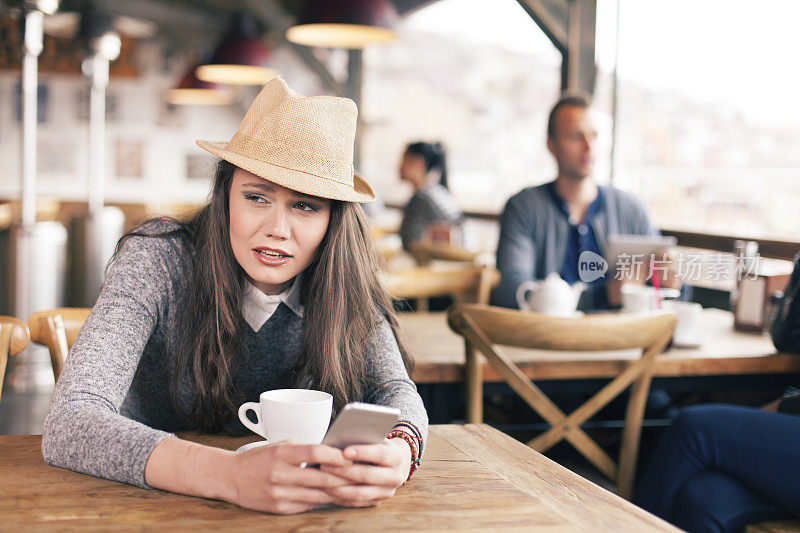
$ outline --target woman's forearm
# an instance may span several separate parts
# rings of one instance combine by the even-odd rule
[[[235,488],[229,474],[231,470],[230,465],[234,452],[211,447],[175,438],[166,438],[154,448],[147,461],[145,469],[145,480],[149,486],[176,493],[234,502],[236,497]]]

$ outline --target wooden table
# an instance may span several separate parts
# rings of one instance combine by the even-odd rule
[[[432,426],[422,469],[390,500],[372,509],[321,508],[298,516],[275,516],[247,510],[222,502],[191,497],[155,490],[146,490],[45,465],[40,454],[41,436],[0,436],[0,529],[10,531],[34,529],[38,531],[139,530],[199,531],[211,530],[316,531],[532,531],[679,531],[665,522],[562,467],[524,445],[483,424]],[[191,439],[230,450],[256,439],[193,435]]]
[[[717,309],[704,309],[700,330],[705,334],[705,342],[699,348],[672,348],[657,359],[654,377],[668,377],[758,374],[800,374],[800,356],[792,354],[778,354],[767,336],[733,330],[733,314]],[[463,339],[448,328],[445,313],[405,313],[400,315],[401,334],[406,346],[416,361],[413,377],[417,383],[446,383],[463,382],[465,360]],[[640,356],[638,351],[571,353],[530,350],[508,347],[503,350],[531,380],[611,378],[619,374],[630,361]],[[485,382],[502,382],[500,377],[488,364],[484,363],[483,373]]]

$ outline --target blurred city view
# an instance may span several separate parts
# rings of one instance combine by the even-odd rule
[[[621,0],[616,139],[613,184],[640,196],[659,227],[714,233],[796,239],[800,229],[800,108],[795,97],[800,80],[784,58],[800,44],[800,36],[781,27],[800,7],[789,0],[768,0],[755,13],[742,2],[725,3],[725,11],[713,0],[666,2]],[[546,115],[560,93],[560,56],[515,0],[495,0],[498,6],[489,19],[477,0],[443,0],[423,9],[426,17],[408,16],[400,27],[401,38],[396,44],[365,50],[362,120],[361,171],[376,183],[388,203],[402,203],[409,193],[397,179],[397,166],[404,144],[416,140],[441,140],[447,146],[451,188],[465,210],[498,213],[508,197],[524,187],[554,179],[556,169],[545,146]],[[598,0],[597,56],[599,69],[594,100],[599,131],[596,177],[601,184],[611,181],[611,139],[613,76],[617,0]],[[719,16],[728,17],[729,34],[708,34]],[[681,78],[683,86],[670,83]]]

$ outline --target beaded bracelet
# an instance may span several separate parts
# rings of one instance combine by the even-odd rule
[[[387,436],[388,439],[397,438],[401,438],[409,445],[411,452],[411,462],[408,476],[406,482],[410,479],[419,466],[418,445],[414,440],[415,439],[419,440],[419,437],[413,436],[402,430],[394,429]]]

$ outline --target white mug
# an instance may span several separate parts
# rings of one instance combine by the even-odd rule
[[[702,314],[702,306],[698,303],[682,301],[673,301],[669,302],[665,302],[665,308],[677,314],[677,322],[673,337],[673,343],[677,346],[695,346],[701,344],[702,340],[702,336],[700,326],[700,322]]]
[[[323,439],[330,423],[332,408],[332,396],[326,392],[304,389],[278,389],[262,392],[259,397],[259,402],[247,402],[241,405],[238,412],[241,422],[249,429],[265,438],[270,444],[290,439],[303,444],[319,444]],[[256,413],[257,422],[253,423],[247,416],[248,409]]]
[[[621,288],[621,298],[623,311],[630,313],[645,313],[654,311],[659,308],[659,301],[663,305],[680,297],[680,290],[671,288],[665,288],[657,289],[651,286],[640,285],[636,284],[623,284]]]
[[[623,311],[629,313],[644,313],[654,311],[657,306],[657,300],[655,288],[649,286],[634,284],[624,284],[621,288],[621,298]]]

